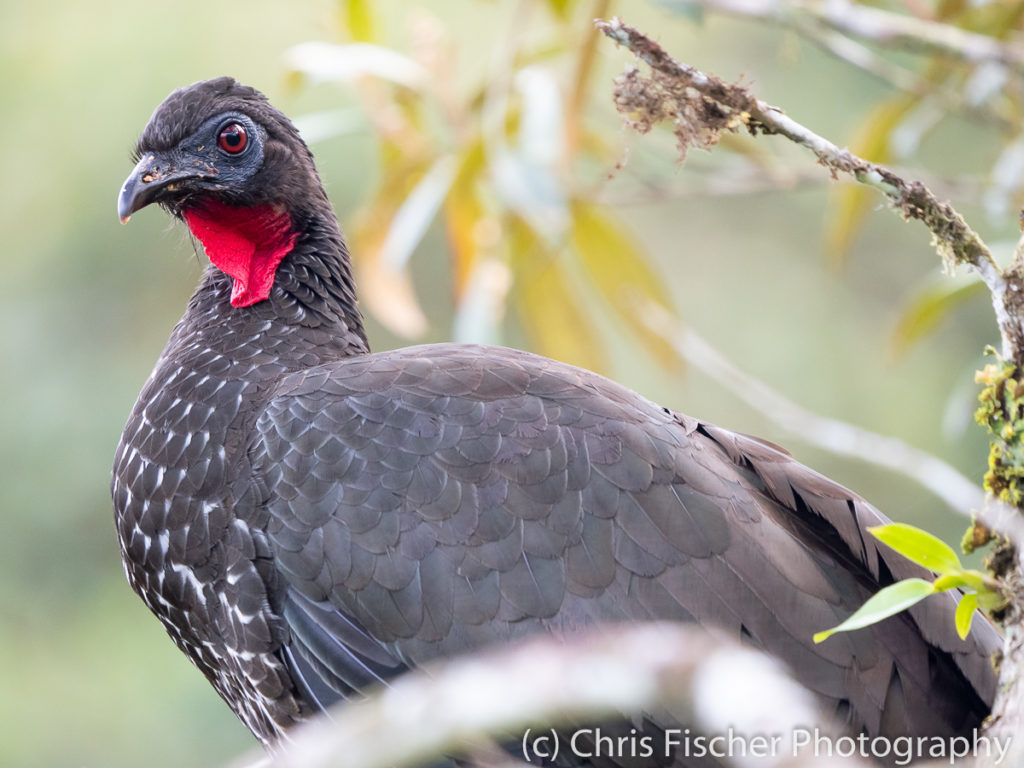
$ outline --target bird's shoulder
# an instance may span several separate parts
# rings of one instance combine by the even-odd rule
[[[637,464],[629,454],[638,454],[642,464],[670,470],[678,461],[679,450],[696,430],[697,421],[658,405],[626,387],[584,369],[512,348],[449,343],[425,345],[353,357],[312,367],[283,377],[260,417],[256,428],[275,461],[292,451],[319,452],[326,440],[349,452],[392,452],[425,456],[458,464],[517,463],[521,472],[529,472],[527,456],[536,453],[584,452],[587,465],[620,465],[624,471]],[[553,471],[542,459],[536,459],[536,472]],[[516,476],[517,481],[527,485],[544,477]]]
[[[444,398],[446,403],[453,399],[464,398],[486,402],[524,396],[571,402],[598,415],[613,413],[621,417],[621,408],[636,411],[637,420],[648,419],[650,413],[665,410],[628,388],[591,371],[525,351],[507,347],[452,343],[435,343],[349,357],[302,370],[283,377],[276,390],[276,399],[301,397],[350,397],[386,392],[393,398],[401,398],[403,394]]]

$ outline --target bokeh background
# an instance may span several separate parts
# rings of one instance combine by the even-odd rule
[[[382,177],[378,136],[367,110],[388,109],[357,83],[322,82],[293,74],[286,52],[299,42],[351,40],[351,7],[330,0],[157,3],[0,2],[0,678],[0,766],[215,766],[253,746],[246,732],[128,588],[120,566],[107,487],[113,453],[127,414],[203,266],[184,229],[153,208],[121,228],[115,214],[115,195],[129,170],[131,146],[157,103],[174,87],[225,73],[258,87],[292,117],[328,111],[338,120],[313,149],[344,229],[375,192]],[[710,153],[693,152],[681,167],[670,132],[638,136],[623,129],[611,103],[611,80],[631,58],[603,38],[597,44],[592,81],[582,108],[608,162],[579,169],[582,179],[601,182],[600,198],[661,279],[680,319],[748,371],[813,410],[888,434],[934,453],[977,480],[985,467],[985,439],[971,421],[974,372],[997,333],[985,300],[968,301],[922,342],[893,355],[893,333],[909,299],[938,267],[925,230],[886,212],[880,198],[869,202],[841,263],[824,243],[842,221],[842,196],[809,157],[768,138]],[[729,79],[743,78],[763,98],[841,145],[861,138],[877,105],[893,95],[891,88],[783,29],[698,13],[682,14],[643,0],[621,0],[611,10],[650,33],[678,57]],[[584,291],[575,295],[604,350],[606,373],[661,403],[783,444],[804,461],[856,489],[893,518],[921,524],[955,543],[963,526],[941,502],[899,475],[811,449],[695,370],[660,363],[601,301]],[[591,2],[451,0],[419,3],[373,2],[375,42],[412,56],[426,27],[456,53],[451,91],[464,94],[492,76],[496,50],[511,40],[539,51],[533,61],[566,89],[593,10]],[[987,174],[1005,143],[1004,133],[983,120],[942,115],[903,163],[921,171],[993,243],[1016,240],[1015,216],[980,206]],[[457,313],[446,227],[435,221],[409,257],[408,270],[426,322],[418,341],[451,339]],[[498,324],[504,343],[548,349],[529,328],[544,325],[527,304]],[[369,334],[377,350],[409,343],[371,314]]]

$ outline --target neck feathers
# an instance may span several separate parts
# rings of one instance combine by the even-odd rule
[[[368,346],[351,275],[349,256],[335,218],[326,200],[310,212],[290,212],[282,206],[264,204],[242,208],[213,201],[181,212],[192,234],[202,243],[212,265],[190,305],[186,318],[190,315],[202,326],[211,325],[228,334],[234,328],[245,334],[248,325],[280,326],[307,355],[309,351],[303,340],[334,349],[332,358],[368,352]]]

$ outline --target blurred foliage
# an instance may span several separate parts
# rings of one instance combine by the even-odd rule
[[[429,327],[409,276],[408,261],[436,217],[442,217],[447,235],[457,340],[495,342],[504,336],[499,326],[510,303],[533,344],[546,354],[605,372],[600,329],[591,322],[593,313],[609,313],[664,366],[672,369],[680,363],[673,349],[639,320],[638,308],[648,301],[674,313],[672,301],[662,288],[656,265],[623,227],[614,207],[601,202],[602,183],[586,175],[588,169],[622,166],[620,150],[606,139],[608,114],[594,111],[592,81],[598,39],[587,22],[612,12],[610,1],[523,0],[516,5],[516,21],[467,88],[454,85],[459,46],[439,18],[419,10],[408,56],[387,45],[387,29],[369,1],[340,0],[343,29],[353,44],[306,43],[289,51],[293,82],[353,82],[374,130],[382,177],[351,231],[367,306],[391,331],[408,340],[423,336]],[[1001,152],[993,156],[983,198],[987,213],[998,217],[1024,200],[1023,88],[1011,64],[931,53],[908,63],[879,59],[864,68],[884,80],[886,64],[906,75],[889,74],[893,83],[907,85],[864,110],[849,144],[851,151],[874,162],[894,165],[911,159],[951,110],[995,127],[1002,138]],[[899,356],[937,327],[956,306],[983,291],[975,282],[944,283],[927,274],[912,290],[893,332],[891,350]],[[930,8],[892,4],[892,10],[1004,41],[1021,26],[1024,1],[998,0],[979,7],[951,0]],[[877,194],[859,184],[839,185],[825,223],[824,251],[834,265],[845,261],[871,209],[879,205]],[[771,172],[760,146],[729,136],[724,148],[747,159],[752,171]],[[677,13],[702,24],[714,1],[661,0]],[[842,50],[825,37],[824,21],[794,27],[834,52]],[[595,101],[606,105],[608,95],[601,90]],[[342,116],[336,132],[349,129]],[[332,135],[321,126],[316,139]],[[1022,172],[1007,174],[1007,164]]]
[[[614,168],[620,150],[604,138],[610,125],[608,113],[591,110],[591,101],[608,104],[608,93],[591,88],[599,35],[586,22],[609,12],[608,0],[581,3],[553,0],[521,2],[515,24],[465,87],[455,84],[458,46],[441,20],[419,10],[408,55],[386,45],[386,28],[369,2],[344,0],[341,6],[351,44],[305,43],[288,52],[295,86],[303,81],[352,83],[375,133],[381,178],[349,230],[365,305],[388,329],[409,340],[423,337],[429,326],[410,278],[409,260],[436,219],[442,220],[449,250],[455,340],[500,343],[506,306],[512,305],[533,346],[546,355],[608,373],[601,330],[593,320],[594,313],[607,313],[665,367],[679,367],[672,347],[640,322],[637,308],[650,301],[671,312],[672,302],[655,267],[611,207],[597,202],[600,187],[586,170]],[[320,129],[317,139],[328,139],[331,131]],[[532,27],[544,30],[540,35],[526,34]]]
[[[870,161],[893,166],[915,161],[922,144],[941,129],[952,113],[995,129],[998,150],[985,166],[971,167],[973,180],[979,180],[985,211],[991,218],[1003,217],[1024,203],[1024,86],[1019,56],[1010,52],[1001,58],[988,52],[987,41],[1000,41],[1019,46],[1024,9],[1022,0],[992,0],[975,4],[960,0],[941,0],[933,5],[917,2],[884,2],[849,6],[851,18],[848,22],[839,7],[827,9],[814,3],[781,3],[777,9],[758,8],[754,13],[789,26],[846,61],[894,87],[894,91],[863,112],[848,145],[851,152]],[[939,288],[933,278],[927,275],[913,294],[894,332],[893,351],[900,355],[938,325],[940,321],[967,298],[985,293],[974,285]],[[838,266],[847,259],[870,211],[879,204],[877,193],[861,185],[848,184],[837,187],[825,229],[825,255]],[[877,55],[913,28],[915,19],[923,26],[937,23],[950,28],[939,45],[907,45],[895,54]],[[715,0],[654,0],[687,18],[695,18],[694,9],[714,8]],[[857,12],[874,8],[893,13],[891,28],[882,16],[862,16],[859,23],[852,19]],[[976,40],[958,39],[955,31],[979,36]]]
[[[950,541],[961,527],[911,482],[801,447],[700,374],[679,375],[628,309],[638,294],[671,309],[748,370],[812,409],[924,446],[977,478],[985,471],[986,442],[979,430],[964,432],[974,408],[971,376],[996,329],[985,302],[963,302],[955,319],[893,361],[887,350],[901,309],[936,263],[922,232],[887,215],[862,215],[841,273],[821,259],[827,181],[804,154],[782,144],[734,137],[726,153],[691,153],[682,172],[669,161],[676,148],[668,131],[638,138],[624,133],[610,100],[611,80],[631,58],[591,33],[592,1],[434,0],[426,8],[402,0],[251,2],[244,8],[185,0],[172,4],[18,3],[0,0],[0,233],[0,328],[0,509],[5,524],[0,549],[0,766],[213,766],[253,745],[251,738],[125,584],[111,520],[109,472],[120,428],[206,261],[158,209],[143,211],[122,229],[113,210],[116,193],[130,168],[129,150],[156,104],[174,87],[226,73],[259,88],[289,115],[298,116],[358,260],[359,288],[372,308],[367,329],[377,350],[407,343],[374,318],[395,294],[391,325],[433,341],[455,337],[531,347],[598,367],[657,402],[788,445],[800,459],[856,489],[892,516],[919,523]],[[707,14],[701,22],[633,0],[609,7],[674,51],[729,79],[752,78],[758,94],[840,144],[851,143],[877,105],[900,97],[892,88],[789,32]],[[945,110],[900,163],[929,169],[932,182],[992,241],[1016,241],[1016,222],[988,202],[1013,206],[1021,142],[1005,129],[1013,110],[997,121]],[[312,41],[329,53],[338,44],[371,46],[335,65],[356,68],[351,76],[287,78],[296,50]],[[971,4],[964,12],[980,13],[995,3]],[[543,133],[560,120],[562,125],[545,144]],[[882,52],[902,64],[910,54]]]

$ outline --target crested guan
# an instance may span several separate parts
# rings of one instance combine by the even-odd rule
[[[785,661],[798,679],[853,728],[869,734],[949,735],[968,732],[986,716],[996,687],[989,656],[1001,640],[986,620],[963,642],[954,633],[955,598],[942,594],[879,624],[814,646],[811,633],[838,624],[884,584],[923,573],[864,532],[885,518],[857,495],[800,464],[776,447],[662,407],[594,373],[514,349],[442,343],[370,354],[359,311],[346,247],[308,149],[292,123],[257,91],[222,77],[173,91],[155,111],[138,141],[135,166],[119,194],[120,220],[154,202],[184,221],[212,261],[132,410],[117,451],[112,483],[116,525],[128,580],[180,648],[265,746],[318,710],[426,661],[540,632],[561,633],[596,623],[656,619],[713,624]]]

